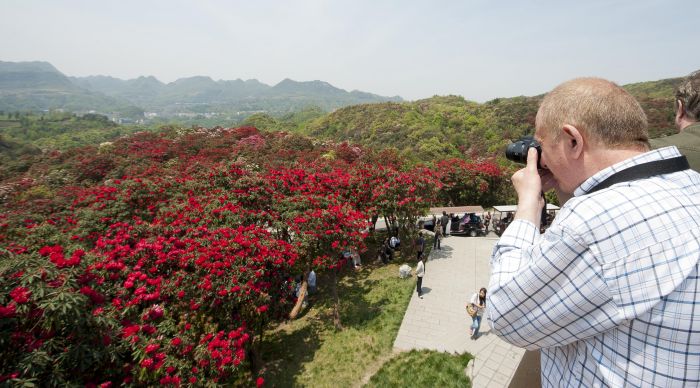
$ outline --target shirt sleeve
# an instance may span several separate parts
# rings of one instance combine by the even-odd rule
[[[553,346],[562,346],[591,336],[614,327],[621,321],[603,278],[600,265],[581,238],[558,225],[553,226],[542,236],[533,223],[523,220],[514,220],[508,227],[495,247],[491,261],[491,276],[489,284],[487,317],[493,330],[506,341],[517,346],[529,349],[536,349]]]

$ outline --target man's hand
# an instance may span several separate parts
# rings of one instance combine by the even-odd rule
[[[543,187],[541,178],[537,168],[537,160],[538,154],[536,149],[532,148],[528,150],[527,164],[526,167],[516,172],[512,177],[513,184],[518,196],[518,207],[514,218],[527,220],[533,222],[539,229],[541,214],[541,210],[544,205],[544,200],[542,197],[542,191]]]

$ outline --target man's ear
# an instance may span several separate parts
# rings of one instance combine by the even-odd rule
[[[571,158],[578,159],[582,155],[584,147],[584,141],[586,140],[580,130],[573,125],[565,124],[562,128],[562,133],[563,139],[562,139],[565,143],[566,151],[570,152]]]
[[[675,118],[677,124],[685,115],[685,111],[684,109],[682,100],[678,99],[676,101],[676,113]]]

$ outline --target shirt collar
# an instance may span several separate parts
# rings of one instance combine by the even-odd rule
[[[586,194],[597,185],[612,175],[620,171],[631,167],[640,164],[653,161],[674,158],[682,155],[675,146],[669,146],[644,153],[617,163],[598,172],[583,182],[574,192],[574,196],[580,196]]]
[[[683,129],[682,133],[683,132],[700,132],[700,122],[696,122],[692,124]]]

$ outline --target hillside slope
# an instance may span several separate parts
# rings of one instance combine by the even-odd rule
[[[436,97],[412,102],[357,105],[343,108],[313,121],[304,126],[305,133],[318,138],[350,141],[356,143],[376,147],[394,147],[407,156],[422,160],[447,155],[491,156],[501,155],[504,147],[513,139],[534,131],[534,119],[542,96],[528,97],[499,98],[482,104],[469,101],[457,96]],[[674,122],[673,93],[681,78],[637,83],[622,86],[639,101],[648,118],[650,138],[654,138],[676,133]]]
[[[654,138],[677,133],[675,126],[674,96],[675,90],[682,80],[682,78],[672,78],[655,81],[643,82],[625,85],[624,88],[629,92],[637,99],[647,115],[649,126],[650,137]]]
[[[495,100],[482,104],[466,100],[458,96],[436,96],[431,98],[407,103],[364,104],[340,109],[328,115],[315,120],[305,127],[305,133],[315,137],[347,141],[379,148],[391,147],[395,148],[406,156],[415,159],[427,159],[466,155],[475,157],[499,154],[501,149],[509,142],[525,133],[534,126],[534,116],[537,106],[538,98],[521,97]]]

